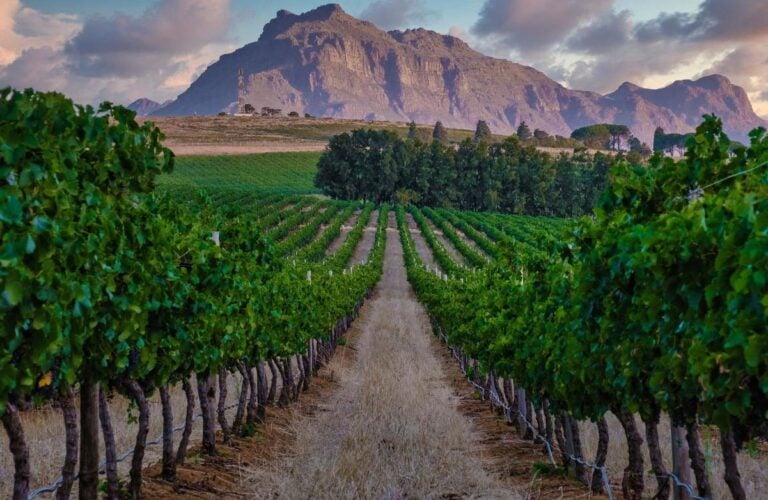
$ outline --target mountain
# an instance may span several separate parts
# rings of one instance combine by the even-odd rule
[[[147,98],[141,98],[136,100],[126,107],[136,112],[138,116],[147,116],[161,108],[163,105]]]
[[[716,74],[696,81],[680,80],[660,90],[644,89],[627,82],[609,95],[568,89],[534,68],[482,55],[457,38],[422,29],[384,32],[371,23],[347,15],[339,6],[330,3],[298,16],[283,9],[265,26],[260,39],[220,58],[173,102],[154,112],[159,115],[215,114],[222,110],[235,111],[238,106],[238,71],[243,69],[247,101],[257,109],[266,106],[318,116],[375,120],[410,121],[427,124],[440,120],[448,127],[473,129],[478,120],[485,120],[497,134],[512,134],[521,121],[552,134],[569,135],[573,129],[598,122],[628,125],[637,137],[650,144],[657,125],[669,132],[689,132],[701,121],[701,114],[714,112],[723,119],[727,133],[742,141],[750,129],[766,123],[755,114],[744,90]]]

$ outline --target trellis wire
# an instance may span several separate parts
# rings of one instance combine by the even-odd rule
[[[606,493],[610,500],[614,500],[615,496],[613,495],[606,467],[597,465],[570,454],[564,453],[569,459],[591,469],[600,471],[601,477]],[[468,377],[462,361],[456,352],[456,348],[450,345],[446,336],[438,324],[437,328],[439,334],[451,352],[452,356],[459,362],[459,366],[462,373],[470,384],[481,392],[481,398],[486,400],[486,388],[478,384]],[[518,413],[518,415],[525,423],[528,428],[533,432],[534,436],[542,441],[545,445],[550,462],[554,465],[557,465],[552,449],[552,445],[545,437],[541,435],[529,420],[523,415]],[[706,497],[703,497],[696,494],[692,486],[684,482],[671,472],[668,472],[660,477],[667,477],[673,480],[676,487],[680,487],[686,490],[691,500],[710,500]],[[508,419],[511,420],[511,416],[513,409],[500,399],[493,386],[490,391],[490,399],[493,404],[503,409]]]
[[[47,493],[54,493],[60,487],[63,482],[63,478],[59,477],[55,482],[50,485],[33,490],[29,495],[27,500],[32,500],[37,498],[41,495]],[[124,461],[135,452],[135,448],[131,448],[125,452],[116,459],[116,463],[120,463]],[[146,447],[154,446],[162,442],[163,435],[161,434],[156,438],[146,443]],[[102,460],[99,466],[99,473],[105,473],[106,460]],[[172,429],[172,434],[184,429],[185,423]],[[237,407],[239,403],[235,403],[225,407],[224,410],[227,411]],[[202,417],[202,413],[197,413],[192,418],[193,423]],[[77,473],[72,480],[75,481],[80,477]]]
[[[566,456],[573,461],[581,464],[594,470],[600,471],[601,477],[606,493],[610,500],[615,500],[605,466],[600,466],[583,460],[576,456],[566,453]],[[533,432],[534,436],[541,440],[545,445],[549,459],[553,465],[557,465],[552,449],[552,444],[536,430],[532,423],[524,416],[518,413],[518,415],[525,423],[528,428]],[[496,395],[492,389],[491,394],[491,402],[497,406],[501,407],[506,413],[509,419],[511,415],[512,409]],[[445,343],[449,346],[453,356],[459,361],[460,369],[466,378],[467,375],[466,371],[454,348],[448,343],[447,337],[438,326],[438,331]],[[467,377],[467,380],[475,387],[481,390],[482,398],[485,399],[486,389]]]

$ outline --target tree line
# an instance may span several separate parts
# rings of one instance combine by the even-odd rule
[[[409,134],[409,138],[401,139],[394,132],[360,129],[333,137],[319,162],[315,183],[325,194],[338,199],[360,199],[378,202],[394,202],[482,211],[496,211],[519,214],[554,216],[578,216],[589,213],[609,181],[609,171],[623,156],[575,149],[573,154],[553,155],[539,150],[516,136],[509,137],[498,143],[490,143],[490,129],[481,121],[473,139],[467,139],[458,144],[448,144],[446,131],[439,122],[436,126],[432,140],[428,142]]]

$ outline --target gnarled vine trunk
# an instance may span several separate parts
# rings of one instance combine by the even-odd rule
[[[215,436],[215,422],[213,409],[215,397],[215,390],[210,376],[207,372],[198,375],[198,393],[203,421],[203,429],[202,444],[203,452],[208,455],[216,455]]]
[[[260,360],[256,367],[257,377],[257,386],[252,390],[255,390],[257,395],[257,418],[262,424],[266,419],[266,406],[268,398],[267,387],[267,378],[265,362]]]
[[[638,430],[633,414],[622,407],[616,414],[623,428],[627,438],[628,448],[628,464],[624,471],[622,483],[622,490],[625,498],[635,500],[641,500],[644,487],[644,475],[642,448],[643,440]]]
[[[148,403],[146,399],[144,391],[137,381],[132,380],[125,383],[125,388],[139,408],[138,428],[135,443],[130,472],[130,478],[129,491],[132,498],[139,499],[141,495],[141,488],[143,461],[146,445],[147,436],[149,431],[149,422],[150,412]]]
[[[184,427],[177,451],[175,461],[177,465],[181,465],[185,462],[186,453],[193,426],[195,403],[195,398],[194,391],[189,379],[185,378],[182,382],[182,387],[185,394],[186,402],[185,423]]]
[[[573,451],[573,455],[583,461],[583,450],[580,437],[580,431],[577,420],[569,415],[567,419],[571,427],[571,435]],[[589,485],[588,475],[585,466],[581,463],[577,461],[574,465],[575,474],[577,479],[586,485]]]
[[[56,492],[57,499],[69,499],[73,485],[76,472],[78,456],[78,442],[79,438],[77,421],[78,419],[75,401],[74,393],[71,387],[69,387],[60,391],[57,398],[61,409],[64,422],[65,434],[65,457],[61,475],[62,481]]]
[[[117,466],[117,454],[113,426],[112,427],[111,417],[104,387],[100,387],[98,393],[98,410],[102,433],[105,445],[106,496],[108,500],[117,500],[119,497],[119,480]]]
[[[9,449],[13,457],[14,465],[14,475],[13,500],[27,500],[29,493],[30,472],[29,453],[23,429],[19,415],[18,407],[13,402],[8,402],[2,417],[2,423],[9,440]]]
[[[169,390],[167,385],[163,385],[159,389],[162,411],[162,477],[167,480],[173,480],[176,472],[176,466],[174,453],[173,432],[173,413]]]
[[[564,435],[566,418],[564,415],[557,415],[555,418],[555,435],[559,449],[561,453],[562,466],[566,468],[570,466],[571,460],[569,456],[568,443],[567,443]]]
[[[246,367],[247,372],[248,382],[251,388],[251,390],[247,406],[246,419],[247,425],[251,428],[257,423],[258,419],[257,381],[254,377],[252,368]]]
[[[232,432],[236,434],[240,434],[242,430],[243,420],[245,417],[246,407],[251,389],[251,381],[249,380],[245,365],[243,362],[237,361],[236,366],[242,380],[242,384],[238,399],[238,404],[235,416],[233,420],[232,428]]]
[[[219,388],[219,393],[217,411],[217,418],[222,431],[223,441],[225,443],[229,443],[230,439],[230,428],[226,416],[226,400],[228,392],[227,384],[228,372],[223,366],[219,368],[218,380]]]
[[[302,391],[308,391],[310,387],[310,379],[312,375],[310,359],[310,355],[299,355],[299,360],[303,365],[303,377],[304,375]]]
[[[80,386],[80,455],[79,478],[79,499],[84,500],[89,500],[97,497],[98,493],[99,437],[98,384],[92,381],[90,377],[86,377]]]
[[[687,437],[691,467],[694,473],[696,479],[698,494],[702,497],[711,497],[711,489],[707,475],[704,455],[701,447],[699,435],[699,427],[697,422],[687,425]]]
[[[271,404],[275,403],[277,383],[279,374],[278,369],[276,363],[273,359],[269,359],[268,363],[271,375],[271,379],[269,391],[267,398],[267,401]]]
[[[644,420],[646,431],[646,437],[652,469],[657,481],[657,489],[653,499],[664,500],[669,498],[670,490],[670,482],[666,468],[664,465],[658,434],[658,426],[660,414],[656,409],[647,421]]]
[[[598,467],[604,467],[606,461],[609,443],[609,430],[607,422],[604,416],[597,421],[598,437],[598,443],[594,463]],[[602,472],[596,468],[593,472],[591,483],[591,488],[594,493],[599,493],[603,492],[603,479]]]
[[[741,477],[738,469],[737,456],[737,447],[732,430],[721,430],[720,435],[720,440],[723,456],[725,468],[725,480],[734,499],[735,500],[746,500],[746,494],[741,481]]]

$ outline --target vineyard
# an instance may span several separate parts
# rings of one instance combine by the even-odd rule
[[[158,178],[158,183],[170,190],[178,186],[193,186],[207,189],[222,189],[290,194],[302,194],[319,192],[313,183],[319,153],[265,153],[263,154],[223,156],[186,156],[177,158],[174,170],[171,174]]]
[[[119,107],[79,108],[59,95],[0,92],[0,207],[3,350],[0,354],[0,411],[7,440],[0,476],[0,495],[21,499],[51,494],[67,499],[75,489],[81,498],[141,496],[149,445],[157,443],[162,480],[172,482],[194,446],[207,458],[235,438],[256,438],[273,408],[289,406],[308,390],[317,371],[329,364],[349,328],[385,280],[395,295],[415,292],[433,327],[481,399],[541,451],[539,467],[572,491],[627,498],[668,498],[673,491],[685,498],[757,497],[766,488],[764,440],[768,434],[768,320],[768,138],[756,130],[751,147],[732,149],[713,118],[702,124],[687,158],[679,162],[655,156],[648,168],[619,163],[593,217],[575,220],[333,200],[311,194],[314,153],[176,159],[152,124],[137,125],[131,112]],[[48,454],[35,440],[34,408],[48,409],[64,426]],[[117,443],[125,418],[133,430],[129,449]],[[384,378],[397,380],[398,367],[383,363]],[[118,411],[120,398],[129,401],[127,418]],[[160,422],[161,436],[150,435],[151,422]],[[37,472],[54,461],[53,475]],[[527,484],[543,480],[531,471]],[[150,411],[159,396],[160,415]],[[475,462],[471,474],[484,474]]]

